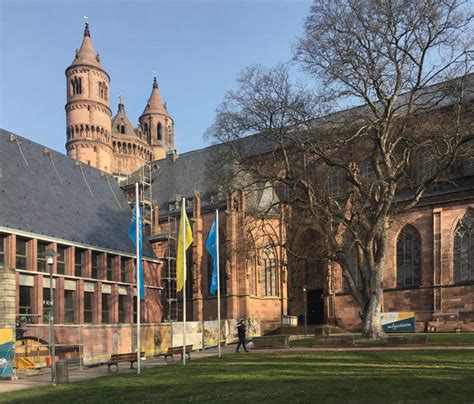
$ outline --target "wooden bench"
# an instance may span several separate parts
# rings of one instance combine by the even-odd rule
[[[166,353],[159,355],[160,356],[164,356],[166,362],[168,357],[171,357],[171,361],[174,361],[174,355],[176,354],[180,354],[181,356],[181,361],[183,358],[183,348],[181,347],[169,347]],[[191,350],[192,352],[193,345],[186,345],[185,350],[187,356],[190,361],[190,356]]]
[[[130,362],[130,369],[134,369],[133,363],[137,362],[137,354],[137,352],[133,353],[112,354],[110,360],[104,363],[108,366],[108,370],[110,373],[111,369],[111,366],[115,365],[116,367],[116,371],[117,373],[119,369],[118,364],[121,362]],[[142,351],[140,357],[142,357],[146,354]]]

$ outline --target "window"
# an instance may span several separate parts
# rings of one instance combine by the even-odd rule
[[[106,324],[110,323],[110,295],[105,293],[102,293],[102,324]]]
[[[99,277],[99,264],[100,254],[96,252],[92,252],[91,265],[91,277],[94,279],[98,279]]]
[[[84,254],[84,250],[77,248],[75,248],[75,276],[79,277],[83,276],[83,272]]]
[[[1,234],[0,235],[0,266],[5,266],[5,250],[6,236]]]
[[[262,282],[264,296],[277,296],[278,294],[276,266],[276,260],[274,251],[272,247],[268,246],[263,253],[263,284]]]
[[[71,290],[65,290],[64,293],[64,323],[68,324],[72,324],[74,323],[75,301],[75,291]]]
[[[19,314],[22,315],[29,315],[33,314],[33,308],[32,304],[33,300],[33,287],[20,285],[20,293],[19,310]],[[27,317],[27,321],[30,322],[32,318],[33,317]]]
[[[120,258],[120,281],[123,282],[127,282],[128,280],[128,275],[129,259],[125,258],[121,257],[123,258]]]
[[[157,125],[157,138],[158,140],[162,140],[162,125],[163,124],[159,123]]]
[[[119,306],[118,310],[119,318],[119,323],[125,323],[126,318],[125,303],[126,296],[124,295],[119,295],[119,301],[118,299]]]
[[[22,269],[26,270],[27,268],[28,256],[28,250],[27,248],[28,244],[28,240],[17,237],[16,242],[16,268],[18,269]]]
[[[77,95],[82,93],[82,79],[79,77],[76,76],[71,79],[71,91],[72,95]]]
[[[38,241],[37,244],[37,271],[40,272],[47,272],[48,270],[47,265],[46,258],[44,254],[47,249],[48,249],[49,245],[48,243],[40,241]]]
[[[148,134],[148,125],[146,122],[144,125],[144,130],[145,134],[149,135]]]
[[[257,272],[256,257],[254,256],[250,256],[248,260],[249,282],[249,291],[251,295],[257,295],[257,287],[258,281],[257,276]]]
[[[397,287],[418,286],[420,285],[421,264],[421,239],[417,230],[412,225],[406,225],[399,234],[397,241]]]
[[[107,261],[106,278],[107,280],[112,281],[114,280],[114,256],[107,254]]]
[[[120,132],[121,134],[125,134],[125,125],[121,125],[120,128]]]
[[[107,86],[105,82],[99,82],[98,86],[99,94],[99,95],[102,99],[107,100],[108,92]]]
[[[363,261],[363,268],[359,268],[357,248],[356,247],[353,240],[353,237],[346,235],[345,240],[345,258],[348,265],[349,269],[351,275],[354,280],[356,288],[361,290],[362,286],[362,282],[361,269],[366,274],[368,273],[368,269],[365,261],[365,257],[362,257]],[[352,293],[349,283],[343,274],[343,293]]]
[[[44,289],[43,287],[43,313],[42,322],[45,323],[49,323],[49,318],[50,312],[52,305],[52,301],[51,297],[50,288],[49,287],[45,287]]]
[[[328,190],[329,196],[333,197],[334,198],[338,198],[342,197],[343,193],[343,177],[341,169],[331,169],[328,179]]]
[[[93,299],[94,293],[92,292],[84,292],[84,323],[92,323],[93,321]]]
[[[376,178],[375,172],[372,164],[370,162],[363,165],[363,182],[366,187],[370,189],[370,188],[373,184]]]
[[[58,244],[57,249],[57,253],[59,254],[56,258],[57,273],[60,274],[65,274],[66,262],[66,247]]]
[[[453,253],[453,278],[455,283],[474,281],[474,210],[469,210],[457,224],[454,236]]]

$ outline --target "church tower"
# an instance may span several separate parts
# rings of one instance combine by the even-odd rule
[[[66,147],[68,156],[107,172],[113,172],[113,154],[111,134],[111,110],[109,106],[109,91],[110,77],[101,64],[100,59],[94,48],[90,35],[89,25],[86,21],[83,40],[80,49],[76,50],[76,54],[72,63],[66,70],[67,103],[65,107],[67,124],[67,138]]]
[[[152,148],[154,160],[158,160],[166,157],[168,151],[174,149],[174,122],[167,110],[166,104],[162,100],[159,92],[157,78],[154,76],[152,91],[145,108],[139,119],[140,128],[147,138],[148,144],[150,144]]]

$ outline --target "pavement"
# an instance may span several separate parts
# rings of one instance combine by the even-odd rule
[[[259,353],[273,353],[284,354],[316,352],[380,351],[413,350],[474,350],[474,345],[412,345],[414,346],[372,347],[298,347],[271,349],[252,349],[252,352]],[[50,385],[51,383],[51,375],[49,367],[29,374],[23,373],[18,376],[18,380],[0,380],[0,394],[15,391]],[[100,377],[111,376],[117,374],[113,371],[109,372],[107,366],[101,366],[81,369],[77,368],[69,369],[69,381],[72,382]],[[141,361],[141,369],[152,368],[158,366],[167,366],[180,363],[179,356],[176,356],[174,362],[166,362],[163,357],[153,357]],[[218,355],[217,347],[200,351],[193,351],[191,355],[192,360],[215,356]],[[119,363],[119,373],[136,373],[136,369],[130,369],[129,363]],[[235,346],[223,346],[221,349],[222,354],[229,354],[235,352]],[[241,356],[246,354],[242,351]]]
[[[18,375],[18,380],[0,380],[0,394],[3,393],[51,385],[51,373],[50,368],[45,368],[40,370],[26,373],[22,373]],[[101,377],[115,375],[115,366],[112,366],[112,371],[109,373],[107,365],[93,367],[85,367],[81,370],[79,367],[69,368],[69,381],[72,382]],[[144,369],[181,363],[180,356],[176,355],[173,362],[166,362],[164,357],[151,357],[141,361],[141,368]],[[212,348],[201,351],[193,351],[191,354],[191,360],[199,359],[208,357],[217,356],[218,352],[217,348]],[[136,373],[137,369],[130,369],[130,363],[119,363],[119,373]],[[235,352],[235,346],[223,346],[220,351],[224,354]]]

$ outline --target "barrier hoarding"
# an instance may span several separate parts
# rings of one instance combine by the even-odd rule
[[[0,378],[11,378],[13,375],[14,345],[15,341],[14,342],[13,331],[12,329],[0,329]]]

